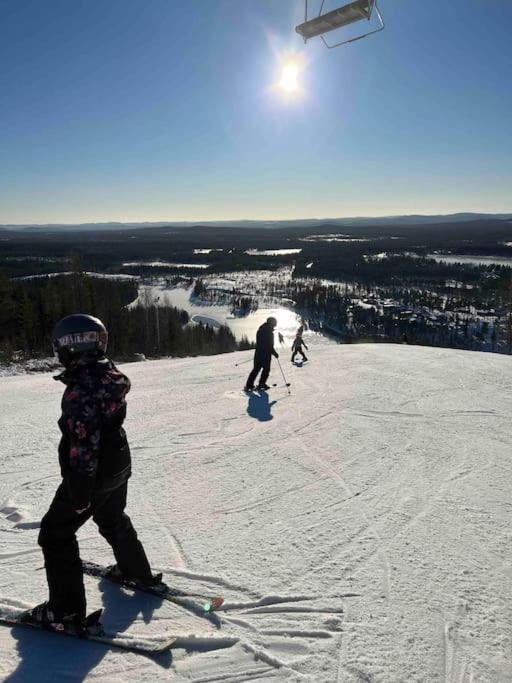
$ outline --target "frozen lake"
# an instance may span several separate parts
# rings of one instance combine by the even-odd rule
[[[186,263],[178,263],[163,261],[134,261],[132,262],[128,262],[122,263],[123,267],[136,267],[140,266],[159,267],[164,267],[186,269],[206,269],[210,267],[210,264]]]
[[[288,341],[293,338],[300,324],[300,318],[294,311],[284,307],[276,306],[262,308],[244,317],[238,317],[233,315],[227,306],[202,304],[191,300],[192,289],[176,288],[167,288],[163,285],[141,286],[138,300],[131,303],[131,307],[141,300],[147,305],[153,302],[159,305],[170,305],[187,311],[194,322],[200,322],[214,327],[222,325],[227,325],[239,341],[244,335],[251,341],[255,341],[257,329],[269,316],[274,316],[278,322],[277,329]]]
[[[271,249],[267,250],[253,249],[246,250],[245,253],[249,255],[261,255],[270,256],[289,255],[298,254],[302,252],[302,248],[292,248],[290,249]]]
[[[455,255],[454,254],[446,255],[442,255],[433,253],[435,254],[428,254],[427,257],[436,260],[437,262],[451,264],[459,263],[463,264],[486,265],[498,265],[508,267],[512,267],[512,258],[505,258],[481,256]]]

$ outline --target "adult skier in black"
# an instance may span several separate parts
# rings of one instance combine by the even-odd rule
[[[301,326],[297,332],[294,340],[292,346],[292,353],[291,362],[293,363],[297,354],[297,353],[301,354],[303,361],[307,361],[308,360],[305,354],[302,350],[303,345],[308,351],[308,348],[302,338],[302,332],[303,328]]]
[[[266,384],[270,371],[272,355],[277,359],[279,356],[274,347],[274,330],[277,324],[277,320],[273,317],[269,317],[266,322],[261,325],[257,331],[256,346],[254,357],[254,366],[247,380],[245,387],[245,391],[252,391],[254,388],[254,383],[258,374],[261,369],[260,381],[259,379],[258,390],[265,390],[271,388]]]
[[[129,518],[124,512],[127,495],[127,483],[131,473],[131,457],[126,435],[122,425],[126,415],[126,395],[130,389],[130,381],[105,355],[108,337],[105,327],[99,319],[81,313],[64,317],[55,327],[53,334],[53,348],[64,368],[63,372],[54,378],[66,384],[62,400],[62,415],[58,422],[62,435],[58,450],[62,480],[48,511],[42,520],[38,541],[43,551],[50,599],[31,610],[26,617],[58,630],[71,630],[80,633],[84,626],[86,603],[82,567],[76,535],[77,530],[92,516],[100,532],[112,547],[117,564],[112,570],[148,585],[153,579],[148,559]]]

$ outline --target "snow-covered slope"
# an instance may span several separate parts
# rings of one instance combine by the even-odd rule
[[[124,366],[133,383],[127,425],[135,465],[128,509],[155,568],[177,586],[226,595],[226,605],[215,623],[175,606],[87,578],[89,608],[103,605],[108,628],[156,637],[166,634],[212,637],[211,643],[181,641],[189,646],[157,660],[56,636],[0,627],[0,679],[10,681],[100,680],[105,681],[309,681],[313,682],[398,681],[512,681],[511,437],[512,373],[509,357],[396,345],[330,345],[319,342],[310,346],[311,363],[291,368],[286,351],[281,359],[291,385],[291,395],[278,386],[262,396],[245,397],[240,391],[250,364],[234,366],[251,356],[250,352],[205,358],[158,361]],[[37,544],[37,524],[48,505],[58,481],[56,453],[60,385],[48,375],[2,378],[0,384],[0,601],[28,605],[47,596],[41,554]],[[80,531],[81,556],[107,563],[113,558],[91,521]],[[271,380],[281,380],[276,365]]]

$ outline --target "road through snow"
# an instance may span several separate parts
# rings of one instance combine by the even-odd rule
[[[295,368],[284,351],[280,356],[292,390],[290,397],[282,386],[249,398],[240,393],[250,364],[234,367],[251,353],[148,362],[123,366],[133,383],[126,424],[134,461],[128,509],[153,565],[169,583],[191,590],[226,595],[225,605],[216,617],[202,618],[177,606],[86,578],[89,609],[103,606],[107,628],[149,637],[180,636],[179,646],[166,656],[153,659],[46,634],[0,628],[0,680],[8,681],[100,680],[105,681],[292,681],[331,682],[381,681],[508,682],[512,680],[511,438],[512,372],[509,357],[402,345],[333,345],[311,335],[310,362]],[[36,529],[59,481],[56,451],[60,386],[46,374],[0,378],[0,604],[29,605],[46,597],[46,587]],[[82,557],[105,563],[113,561],[108,547],[90,521],[79,533]],[[282,381],[275,366],[270,379]]]

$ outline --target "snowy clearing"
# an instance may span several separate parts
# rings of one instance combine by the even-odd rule
[[[258,328],[270,315],[276,317],[279,329],[284,336],[291,341],[295,335],[297,328],[301,323],[300,317],[293,311],[278,305],[269,305],[259,308],[248,315],[239,317],[233,314],[229,306],[199,302],[192,297],[193,288],[174,287],[169,289],[162,283],[151,285],[140,285],[139,290],[139,296],[127,306],[132,307],[142,305],[173,306],[188,312],[193,322],[200,322],[216,328],[226,324],[239,341],[245,336],[251,341],[255,341]],[[294,304],[290,299],[284,299],[282,303]]]
[[[282,255],[293,255],[298,254],[302,252],[302,248],[294,248],[290,249],[271,249],[267,250],[255,249],[249,249],[245,251],[246,254],[251,255],[281,256]]]
[[[165,656],[150,658],[50,634],[0,627],[0,679],[7,681],[228,681],[296,681],[352,683],[363,681],[500,682],[512,681],[511,537],[511,451],[512,369],[506,356],[400,345],[332,345],[313,335],[307,337],[311,362],[291,367],[287,348],[282,350],[281,361],[291,387],[291,397],[281,387],[247,397],[240,391],[250,367],[251,352],[202,358],[167,360],[122,366],[132,381],[127,426],[134,462],[128,509],[155,569],[178,588],[224,595],[227,601],[216,617],[203,618],[177,606],[87,577],[89,610],[102,606],[107,628],[149,638],[179,635],[178,646]],[[57,455],[59,402],[62,386],[46,375],[4,377],[0,381],[0,602],[22,607],[47,597],[37,527],[59,481]],[[113,561],[109,548],[89,521],[79,534],[82,557],[105,563]],[[281,382],[278,366],[274,363],[270,381]]]
[[[146,261],[135,261],[133,262],[127,262],[122,264],[123,267],[136,267],[141,266],[160,267],[164,267],[184,269],[205,269],[209,268],[211,264],[203,264],[193,263],[189,264],[185,263],[178,263],[163,261],[154,261],[150,262]]]

